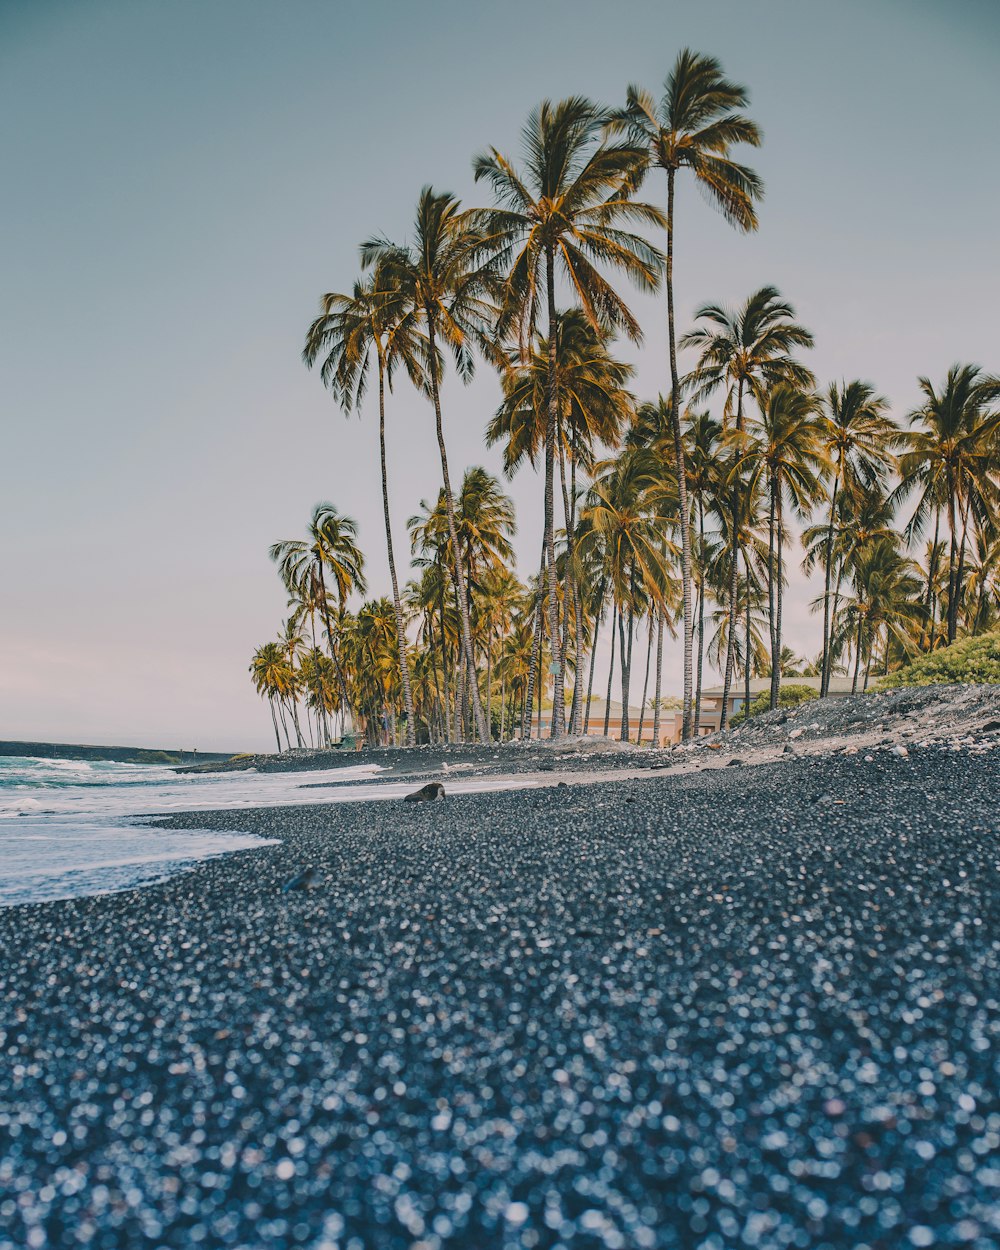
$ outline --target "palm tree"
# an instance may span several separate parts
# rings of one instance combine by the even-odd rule
[[[456,534],[455,511],[442,419],[440,388],[444,347],[452,353],[459,376],[467,382],[474,371],[474,346],[494,355],[487,329],[496,320],[490,294],[496,287],[493,278],[497,256],[487,254],[485,240],[453,195],[424,187],[418,201],[413,245],[401,246],[379,237],[362,244],[362,264],[382,272],[386,281],[398,294],[404,308],[412,313],[427,342],[419,350],[419,358],[425,361],[433,407],[449,530],[455,562],[454,573],[459,601],[462,652],[469,674],[474,677],[475,667],[464,570]],[[487,741],[487,727],[476,680],[470,680],[474,719],[481,741]]]
[[[395,658],[398,653],[397,641],[395,637],[396,621],[394,605],[384,598],[364,603],[359,610],[350,633],[352,657],[351,666],[358,692],[358,705],[365,712],[367,738],[374,743],[392,746],[394,739],[395,709],[400,688],[397,682],[398,674]]]
[[[421,356],[425,344],[417,329],[414,309],[406,306],[402,291],[383,267],[378,267],[367,280],[356,282],[350,295],[327,293],[321,300],[321,313],[309,327],[303,357],[309,368],[322,356],[321,377],[346,413],[360,406],[366,391],[370,363],[374,360],[377,369],[379,402],[379,444],[385,536],[396,625],[399,670],[403,689],[407,746],[415,745],[415,717],[410,682],[405,629],[393,545],[388,488],[385,434],[385,392],[398,363],[403,362],[417,385],[427,384]]]
[[[283,694],[288,688],[291,677],[284,647],[280,643],[271,642],[258,647],[253,654],[250,670],[255,688],[260,695],[267,698],[272,718],[278,753],[282,751],[278,720],[275,710],[276,701],[280,704]],[[286,740],[290,746],[286,725]]]
[[[813,346],[813,335],[795,320],[795,308],[772,286],[765,286],[751,294],[741,307],[733,311],[715,303],[700,307],[696,315],[697,326],[680,340],[682,348],[696,348],[699,362],[684,381],[697,401],[724,387],[723,431],[735,425],[737,445],[744,431],[744,403],[750,397],[762,408],[769,390],[781,384],[806,390],[816,384],[811,372],[793,356],[794,349]],[[746,487],[740,483],[734,460],[730,467],[729,516],[724,524],[730,536],[728,595],[731,619],[727,635],[732,649],[736,643],[736,600],[738,580],[738,552],[734,540],[746,527],[746,501],[740,498]],[[732,651],[726,662],[726,672],[732,674],[736,654]]]
[[[697,607],[695,617],[695,629],[697,636],[697,651],[694,708],[694,721],[695,733],[699,733],[705,644],[705,609],[708,587],[708,569],[710,554],[705,525],[706,512],[710,510],[719,490],[720,447],[719,442],[722,432],[721,424],[707,412],[687,412],[685,432],[688,498],[692,501],[697,517]]]
[[[901,498],[916,488],[920,495],[908,528],[910,536],[919,534],[931,512],[941,503],[946,508],[949,531],[947,610],[947,642],[956,639],[966,534],[970,518],[985,521],[999,501],[996,449],[1000,410],[989,411],[1000,394],[1000,380],[984,377],[978,365],[955,365],[949,370],[943,389],[937,390],[926,376],[918,380],[925,401],[909,416],[913,428],[905,437],[899,464],[901,481],[896,497]]]
[[[294,680],[296,669],[304,648],[304,640],[299,630],[297,621],[294,616],[287,620],[279,637],[279,642],[284,650],[290,672]],[[298,716],[298,694],[297,683],[293,683],[291,690],[290,709],[298,747],[302,747],[304,743]]]
[[[795,309],[774,286],[764,286],[751,294],[739,309],[730,309],[718,304],[702,305],[695,314],[696,327],[682,337],[680,347],[698,350],[697,366],[684,380],[685,385],[691,387],[696,400],[706,397],[722,386],[725,390],[723,422],[725,428],[733,421],[738,432],[744,429],[744,401],[751,397],[761,407],[768,391],[781,383],[806,390],[816,385],[813,375],[793,354],[796,349],[811,348],[815,342],[811,332],[795,320]]]
[[[833,480],[830,492],[829,513],[824,557],[823,642],[820,696],[828,695],[832,660],[830,641],[830,616],[834,537],[839,495],[845,489],[852,493],[871,485],[883,470],[893,462],[892,445],[898,432],[888,415],[888,401],[869,383],[857,380],[851,382],[831,383],[826,393],[821,439],[825,453],[833,468]]]
[[[662,517],[656,505],[661,489],[662,476],[659,458],[647,447],[626,447],[618,456],[597,466],[595,480],[585,508],[585,541],[598,542],[605,551],[608,564],[608,580],[617,612],[622,694],[622,741],[629,739],[628,709],[635,620],[650,606],[663,611],[671,594],[663,546]]]
[[[861,664],[865,659],[866,679],[879,631],[884,631],[887,645],[891,637],[909,654],[915,649],[915,633],[921,610],[918,597],[920,584],[915,565],[900,553],[898,535],[881,536],[867,543],[854,554],[849,571],[855,592],[842,606],[839,624],[840,642],[843,649],[849,635],[853,635],[854,665],[852,692],[857,689]]]
[[[683,738],[688,739],[692,732],[692,580],[689,515],[684,469],[674,304],[673,274],[676,174],[681,168],[690,170],[700,188],[731,225],[746,233],[757,228],[754,204],[763,195],[763,184],[753,170],[732,160],[729,153],[737,144],[760,145],[762,135],[757,125],[741,111],[749,101],[748,90],[726,78],[717,59],[684,49],[680,52],[664,84],[664,93],[658,106],[650,93],[630,84],[624,109],[612,116],[612,129],[628,134],[638,153],[634,174],[637,184],[653,166],[665,170],[667,177],[667,243],[666,276],[672,429],[676,472],[680,490],[684,632],[684,679]]]
[[[771,677],[770,708],[778,707],[781,672],[780,664],[782,615],[784,511],[786,497],[795,511],[804,516],[823,494],[820,477],[826,465],[817,418],[818,402],[815,395],[781,384],[770,392],[753,430],[749,435],[741,461],[748,468],[750,488],[763,482],[769,498],[768,592],[771,650]]]
[[[637,342],[641,336],[638,322],[597,266],[623,271],[642,289],[656,289],[662,269],[662,255],[644,239],[624,228],[631,224],[666,224],[660,210],[632,199],[630,174],[638,155],[630,145],[599,140],[606,116],[596,105],[581,97],[572,97],[555,104],[545,101],[531,113],[523,131],[522,171],[494,147],[474,159],[475,178],[489,181],[498,206],[479,215],[485,233],[493,238],[497,256],[511,260],[501,296],[500,329],[515,328],[523,359],[527,356],[543,306],[546,312],[549,361],[546,415],[544,523],[551,665],[554,682],[552,737],[560,737],[564,729],[564,659],[560,643],[554,524],[554,473],[559,417],[556,282],[560,273],[594,329],[621,329]]]
[[[579,308],[557,314],[557,364],[558,410],[557,443],[563,501],[564,523],[569,558],[564,562],[577,642],[583,637],[582,582],[576,554],[578,467],[591,471],[597,446],[612,450],[620,444],[622,429],[633,420],[635,400],[626,387],[634,368],[611,354],[611,333],[593,327]],[[502,376],[503,401],[487,428],[487,445],[503,444],[505,471],[510,477],[527,458],[533,465],[544,447],[550,391],[550,353],[547,339],[538,337],[526,362],[517,348],[509,353],[509,365]],[[569,731],[579,733],[582,710],[580,682],[575,684]],[[543,567],[547,559],[547,539],[542,552]]]
[[[351,592],[364,593],[367,587],[364,572],[364,557],[357,543],[357,526],[352,517],[340,515],[332,504],[324,502],[314,508],[306,540],[282,540],[270,546],[269,556],[278,566],[280,576],[290,594],[298,599],[307,599],[318,608],[325,624],[329,649],[345,705],[351,707],[346,682],[335,644],[335,634],[330,617],[330,581],[339,607],[344,608]]]

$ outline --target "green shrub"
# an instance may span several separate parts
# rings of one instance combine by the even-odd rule
[[[903,686],[919,686],[954,683],[1000,684],[1000,630],[978,636],[963,638],[950,645],[918,658],[914,662],[891,673],[877,683],[876,689],[888,689]]]
[[[804,703],[818,698],[818,692],[809,685],[791,683],[782,685],[779,694],[779,708],[796,707]],[[770,693],[766,691],[757,695],[751,702],[747,709],[741,709],[732,719],[731,724],[734,728],[748,718],[768,711],[770,707]]]

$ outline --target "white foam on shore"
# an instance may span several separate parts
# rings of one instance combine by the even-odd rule
[[[46,760],[5,757],[0,760],[0,906],[93,895],[145,885],[214,855],[266,845],[267,841],[249,834],[185,830],[160,830],[135,818],[157,814],[334,801],[336,793],[357,797],[349,783],[373,777],[383,770],[377,765],[358,765],[308,774],[310,780],[325,781],[323,794],[302,790],[303,773],[259,773],[179,774],[168,768],[97,761]]]

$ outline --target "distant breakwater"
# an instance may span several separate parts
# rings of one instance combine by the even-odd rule
[[[229,759],[233,753],[218,753],[176,749],[155,749],[124,746],[106,746],[54,743],[13,741],[0,741],[0,756],[71,760],[99,760],[125,763],[155,765],[186,765],[204,762],[219,762]]]

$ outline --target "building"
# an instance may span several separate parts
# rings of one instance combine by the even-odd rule
[[[702,735],[714,733],[720,728],[723,699],[723,686],[718,686],[703,690],[697,734]],[[745,688],[743,680],[733,682],[729,693],[727,722],[731,723],[733,717],[744,708]],[[678,742],[681,738],[683,718],[682,712],[673,711],[670,727],[664,726],[664,744]],[[830,677],[829,697],[843,697],[852,693],[852,679],[844,677]],[[820,677],[790,676],[782,678],[782,685],[803,685],[819,691]],[[770,677],[751,679],[750,686],[751,702],[758,694],[770,692]]]
[[[718,731],[720,727],[723,695],[722,685],[703,690],[700,711],[698,734],[703,736]],[[661,711],[658,746],[669,746],[681,740],[683,714],[672,698],[669,707]],[[630,741],[638,743],[639,723],[642,714],[641,744],[653,745],[653,712],[647,708],[643,715],[639,708],[629,706]],[[586,732],[590,736],[604,736],[605,700],[595,697],[591,702],[589,721]],[[733,682],[728,699],[728,723],[742,710],[745,699],[744,681]],[[613,700],[610,705],[607,736],[614,740],[622,740],[622,704]],[[829,694],[832,698],[851,695],[852,679],[844,677],[831,677]],[[782,678],[782,683],[808,686],[819,692],[820,678],[791,676]],[[751,699],[770,690],[770,677],[752,679],[750,683]],[[541,736],[547,736],[550,729],[551,707],[543,707],[541,721]],[[532,718],[532,736],[537,738],[539,731],[538,713]],[[566,715],[568,720],[569,706],[567,701]]]

